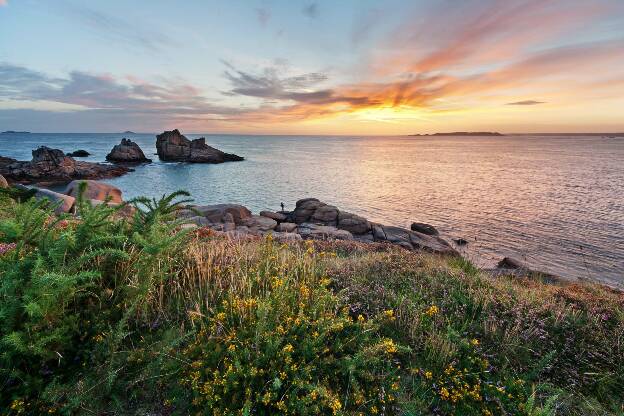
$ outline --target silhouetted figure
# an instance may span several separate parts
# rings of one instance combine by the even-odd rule
[[[281,211],[283,212],[285,211],[285,207],[283,202],[281,202]]]

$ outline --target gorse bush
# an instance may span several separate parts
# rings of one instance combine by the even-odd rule
[[[183,352],[183,357],[191,362],[180,381],[183,386],[189,386],[192,392],[191,410],[215,414],[379,414],[394,414],[399,381],[397,354],[399,349],[392,339],[380,337],[379,328],[388,317],[383,313],[379,319],[365,320],[362,316],[354,319],[333,293],[326,288],[330,281],[304,260],[293,266],[299,270],[285,270],[276,260],[279,252],[270,241],[264,247],[266,261],[250,276],[249,297],[227,296],[208,319],[199,319],[201,328],[194,340]],[[175,403],[181,407],[189,401],[185,398]]]
[[[595,285],[551,286],[537,281],[486,277],[469,262],[409,252],[386,245],[349,242],[314,242],[278,244],[269,237],[231,241],[205,229],[188,231],[174,215],[189,194],[181,192],[158,199],[134,199],[134,214],[126,207],[93,206],[78,198],[78,217],[54,216],[48,203],[0,195],[0,415],[176,415],[203,414],[226,415],[312,414],[349,415],[418,415],[423,414],[492,415],[506,414],[531,415],[578,414],[623,415],[624,406],[624,307],[623,294]]]
[[[131,230],[127,222],[113,217],[120,208],[112,208],[103,204],[93,207],[79,199],[80,219],[52,215],[52,208],[44,201],[29,200],[23,203],[11,203],[4,199],[4,211],[11,214],[0,222],[0,234],[4,243],[16,245],[0,257],[0,372],[2,391],[0,405],[5,406],[11,401],[18,400],[35,414],[41,411],[39,404],[49,402],[54,403],[48,410],[67,400],[59,386],[69,384],[97,359],[93,354],[105,333],[125,334],[128,330],[131,315],[146,294],[132,289],[119,280],[126,277],[118,273],[119,264],[124,262],[138,266],[143,276],[151,276],[155,272],[144,264],[152,264],[154,254],[160,253],[149,246],[149,241],[158,241],[158,247],[162,244],[161,236],[166,234],[168,247],[173,247],[172,240],[179,241],[183,233],[171,238],[172,227],[162,223]]]

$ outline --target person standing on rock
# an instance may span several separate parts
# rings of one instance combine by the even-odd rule
[[[285,210],[285,206],[283,202],[280,203],[281,207],[281,211],[284,212]]]

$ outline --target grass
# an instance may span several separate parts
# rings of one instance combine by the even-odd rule
[[[465,260],[409,252],[389,245],[334,242],[275,243],[271,238],[230,241],[205,230],[183,231],[172,219],[180,193],[158,201],[136,200],[141,209],[131,220],[120,217],[115,208],[82,206],[80,219],[53,217],[49,207],[31,200],[19,203],[0,195],[0,301],[0,415],[33,414],[93,415],[254,414],[414,415],[429,414],[486,415],[512,414],[529,415],[623,415],[624,411],[624,295],[596,284],[549,285],[534,279],[489,278]]]

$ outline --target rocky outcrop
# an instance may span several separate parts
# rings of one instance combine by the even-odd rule
[[[85,150],[80,149],[73,152],[67,154],[67,156],[72,157],[86,157],[90,156],[90,154],[89,152]]]
[[[311,223],[302,223],[296,228],[296,232],[302,236],[302,238],[310,239],[333,240],[331,239],[342,240],[353,240],[353,235],[348,231],[339,229],[333,226],[328,226]]]
[[[243,221],[252,216],[251,211],[242,205],[234,204],[215,204],[217,205],[193,206],[188,207],[196,214],[193,215],[199,215],[205,217],[210,221],[214,223],[233,222],[238,225],[243,225]]]
[[[76,161],[71,157],[67,156],[60,150],[42,146],[32,152],[33,157],[31,161],[18,161],[14,159],[0,157],[0,174],[14,182],[27,184],[31,183],[48,184],[68,183],[75,179],[98,179],[109,178],[123,175],[132,170],[126,167],[80,161]]]
[[[273,219],[264,216],[256,215],[252,215],[242,221],[242,225],[248,227],[250,231],[255,232],[267,232],[275,229],[277,225],[277,221]]]
[[[77,198],[80,191],[81,184],[84,184],[84,189],[83,198],[89,200],[108,201],[114,204],[119,204],[123,202],[121,190],[111,185],[101,182],[90,180],[77,180],[71,182],[65,189],[64,194]]]
[[[206,144],[204,138],[189,140],[176,129],[171,131],[166,131],[161,134],[157,135],[156,147],[159,158],[164,161],[175,161],[195,163],[221,163],[231,161],[242,161],[244,158],[234,154],[225,153]]]
[[[7,181],[4,177],[5,176],[0,175],[0,188],[8,188],[9,186],[8,182]]]
[[[414,231],[419,232],[423,234],[430,235],[439,235],[439,233],[437,229],[433,226],[429,224],[417,222],[415,222],[411,224],[411,230]]]
[[[251,235],[277,234],[286,241],[299,238],[321,240],[354,240],[367,243],[380,242],[397,245],[409,250],[416,250],[449,255],[459,255],[447,241],[436,235],[430,235],[403,228],[371,223],[365,218],[312,198],[298,200],[294,212],[282,212],[262,211],[260,215],[252,215],[250,211],[243,206],[226,204],[203,206],[191,206],[179,212],[179,216],[185,218],[199,226],[204,226],[216,231],[227,231],[229,237]]]
[[[265,217],[270,218],[276,221],[285,221],[287,218],[286,214],[277,212],[267,211],[260,211],[260,215]]]
[[[138,144],[124,137],[119,144],[114,146],[110,153],[106,156],[106,160],[117,163],[146,163],[151,162],[151,159],[146,158],[142,150]]]

